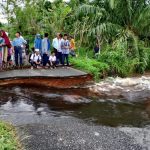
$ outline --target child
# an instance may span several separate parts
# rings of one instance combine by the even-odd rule
[[[13,50],[14,49],[10,48],[8,50],[8,58],[7,56],[8,65],[9,67],[13,67],[14,62],[13,64],[14,59]]]
[[[75,41],[73,37],[71,35],[70,38],[70,55],[73,57],[77,56],[76,55],[75,51],[76,49],[75,45]]]
[[[67,34],[64,34],[64,39],[61,43],[62,53],[62,63],[64,68],[65,64],[65,59],[68,67],[69,65],[69,53],[70,43],[68,39],[67,40],[68,36]]]
[[[54,70],[56,67],[56,59],[55,52],[52,52],[52,53],[49,58],[49,63],[51,68],[52,67]]]
[[[32,54],[30,60],[31,65],[31,69],[35,68],[39,68],[39,67],[41,63],[41,55],[39,53],[39,49],[35,49],[35,53]]]
[[[3,62],[3,50],[4,40],[0,35],[0,71],[2,71],[3,67],[2,68],[3,64],[2,66]]]

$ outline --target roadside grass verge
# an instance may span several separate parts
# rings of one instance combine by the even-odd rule
[[[106,72],[109,70],[109,66],[105,63],[99,62],[94,59],[84,58],[85,57],[80,57],[78,58],[71,58],[71,65],[72,63],[74,67],[78,69],[82,70],[92,75],[93,75],[93,76],[95,80],[95,81],[99,81],[101,77],[104,77]]]
[[[0,150],[22,150],[21,146],[17,137],[16,134],[14,127],[13,127],[9,124],[2,121],[0,121]]]
[[[72,65],[76,68],[84,71],[90,74],[92,74],[95,80],[98,81],[102,78],[106,78],[108,76],[116,77],[117,76],[122,77],[126,77],[131,76],[135,73],[137,73],[144,74],[145,72],[146,71],[150,69],[150,49],[148,48],[139,47],[139,55],[135,55],[125,49],[121,48],[123,47],[119,47],[113,48],[108,46],[104,48],[103,48],[101,52],[101,53],[96,56],[94,56],[94,53],[92,49],[85,48],[81,48],[76,51],[77,57],[73,58],[70,59]]]

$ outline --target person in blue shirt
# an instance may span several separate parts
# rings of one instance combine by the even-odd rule
[[[35,49],[39,49],[40,55],[42,52],[42,42],[41,35],[40,34],[36,34],[34,42],[34,47]]]
[[[17,32],[16,34],[16,38],[14,39],[12,43],[13,49],[15,53],[15,64],[18,68],[18,66],[22,66],[23,62],[22,64],[22,46],[27,43],[26,42],[22,37],[21,39],[20,34],[21,36],[20,32]],[[19,64],[18,61],[18,57],[19,59]]]
[[[47,37],[49,36],[48,33],[45,33],[44,38],[42,41],[42,55],[43,67],[45,68],[48,62],[49,62],[50,48],[51,47],[49,38]]]

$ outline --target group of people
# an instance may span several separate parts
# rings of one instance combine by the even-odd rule
[[[34,43],[34,47],[32,48],[32,52],[29,57],[29,62],[31,65],[31,69],[36,68],[42,68],[40,67],[46,68],[47,66],[51,68],[56,68],[56,66],[61,65],[64,67],[69,65],[69,55],[74,56],[76,56],[75,51],[75,42],[73,37],[69,36],[66,34],[62,35],[61,33],[57,33],[56,38],[54,38],[51,46],[51,41],[50,41],[48,33],[45,33],[43,39],[42,39],[40,34],[36,35]],[[2,30],[0,30],[0,71],[4,69],[6,64],[7,65],[11,65],[13,61],[16,67],[22,67],[23,63],[23,49],[27,43],[27,41],[21,36],[20,32],[17,32],[15,36],[17,37],[11,42],[6,32]]]
[[[23,38],[22,36],[21,38],[20,32],[17,32],[16,34],[16,38],[11,42],[8,36],[8,33],[3,30],[0,30],[0,71],[1,71],[5,69],[9,66],[13,66],[14,65],[13,62],[15,59],[15,65],[18,66],[19,66],[20,63],[20,67],[23,63],[22,60],[22,51],[23,47],[26,43],[26,42]],[[17,59],[20,58],[19,60]]]
[[[49,34],[45,33],[43,39],[40,34],[35,35],[34,46],[31,53],[26,53],[26,58],[27,62],[31,64],[31,69],[38,68],[46,68],[48,67],[52,69],[52,68],[56,68],[57,66],[61,65],[65,67],[69,66],[69,56],[75,57],[76,56],[75,49],[76,51],[75,41],[73,37],[66,34],[57,33],[56,37],[52,40],[52,44],[49,38]],[[22,37],[20,32],[16,32],[16,36],[13,41],[10,41],[8,34],[4,30],[0,30],[0,71],[5,70],[6,67],[9,66],[22,67],[23,65],[23,59],[24,49],[27,48],[27,41]],[[97,57],[100,53],[100,47],[98,42],[94,48],[94,58],[98,58]]]
[[[42,39],[40,34],[37,34],[34,43],[34,47],[33,51],[34,51],[30,58],[30,62],[32,67],[30,68],[38,68],[42,63],[42,66],[45,68],[48,64],[50,68],[56,68],[57,65],[62,65],[64,68],[65,64],[68,66],[69,66],[69,54],[72,56],[76,56],[75,51],[75,42],[73,38],[73,37],[70,36],[70,37],[66,34],[62,35],[61,33],[57,33],[56,38],[53,39],[52,44],[53,49],[51,51],[51,43],[49,38],[48,37],[48,33],[45,33],[44,38]]]

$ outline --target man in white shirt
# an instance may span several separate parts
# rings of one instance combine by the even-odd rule
[[[54,40],[53,38],[53,43],[52,43],[54,50],[56,58],[57,58],[56,63],[58,64],[62,64],[62,54],[61,43],[63,39],[63,35],[59,33],[57,33],[57,36]]]
[[[52,68],[56,68],[56,59],[55,52],[52,52],[52,53],[49,58],[50,69],[52,66]]]
[[[54,49],[54,52],[58,50],[59,48],[59,37],[60,33],[57,33],[56,38],[53,39],[52,45]]]
[[[35,49],[35,53],[32,54],[30,59],[31,61],[30,60],[31,65],[31,69],[36,68],[38,68],[40,66],[41,62],[41,57],[39,53],[39,49]]]

